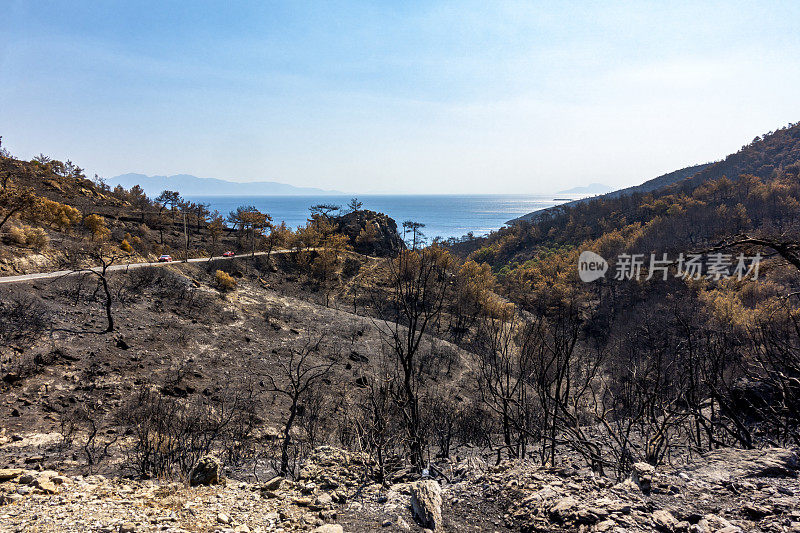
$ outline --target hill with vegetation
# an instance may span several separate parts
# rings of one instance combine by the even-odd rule
[[[671,249],[679,243],[689,247],[699,247],[739,232],[770,228],[774,224],[781,225],[792,203],[792,184],[797,174],[797,164],[800,159],[800,125],[793,125],[757,138],[738,152],[717,163],[679,170],[646,183],[644,189],[631,188],[629,193],[618,191],[603,196],[561,206],[531,221],[523,220],[469,243],[474,258],[498,269],[527,261],[540,252],[564,246],[575,247],[608,233],[637,227],[647,232],[650,239],[673,241],[663,244]],[[776,211],[764,213],[764,200]],[[659,231],[663,234],[655,238],[651,232]],[[732,216],[735,210],[739,211],[740,217]],[[688,227],[666,228],[674,225]]]

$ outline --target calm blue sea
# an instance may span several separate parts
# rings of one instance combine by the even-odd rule
[[[363,203],[363,208],[387,214],[396,220],[399,227],[403,221],[410,220],[425,224],[424,233],[430,239],[438,236],[443,238],[460,237],[471,231],[477,236],[484,235],[503,226],[508,220],[533,211],[562,203],[554,200],[554,196],[512,195],[367,195],[358,197]],[[186,198],[192,201],[205,203],[225,216],[238,206],[253,205],[260,210],[270,214],[275,222],[285,221],[292,229],[305,223],[309,214],[309,206],[320,203],[332,203],[345,208],[352,196],[195,196]]]

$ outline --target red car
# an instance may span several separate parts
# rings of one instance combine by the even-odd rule
[[[235,255],[233,251],[227,251],[222,254],[223,257],[232,257]]]
[[[169,262],[173,261],[172,257],[170,255],[164,254],[160,256],[159,255],[158,262]]]

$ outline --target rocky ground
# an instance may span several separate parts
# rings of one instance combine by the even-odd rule
[[[781,449],[759,450],[741,450],[728,449],[711,452],[684,466],[654,468],[647,464],[637,463],[632,477],[620,483],[571,468],[544,469],[527,467],[516,463],[506,463],[475,481],[494,486],[509,504],[506,522],[523,531],[606,531],[617,532],[650,531],[679,532],[800,531],[800,486],[797,481],[798,457],[796,452]]]
[[[510,531],[707,532],[712,533],[800,531],[800,488],[796,478],[799,466],[797,452],[781,449],[715,451],[685,466],[656,468],[638,464],[633,477],[620,483],[569,467],[539,468],[525,462],[509,461],[488,469],[480,459],[469,459],[449,468],[450,482],[440,480],[402,481],[387,487],[367,481],[364,475],[368,457],[322,446],[313,454],[296,481],[274,478],[265,482],[249,483],[226,479],[220,484],[201,486],[148,480],[140,481],[99,476],[64,476],[46,469],[44,458],[26,468],[0,469],[0,527],[3,531],[81,532],[192,531],[246,532],[311,530],[320,532],[403,531]]]

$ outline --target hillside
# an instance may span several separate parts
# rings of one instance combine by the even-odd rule
[[[564,210],[576,205],[593,200],[608,200],[637,193],[645,193],[654,191],[693,176],[712,164],[702,164],[688,167],[656,177],[641,184],[614,191],[601,193],[596,197],[579,199],[552,207],[543,209],[529,213],[508,221],[507,224],[513,224],[524,221],[533,222],[556,215]],[[582,192],[577,188],[561,192],[568,195],[572,191]]]
[[[596,198],[578,200],[550,208],[530,213],[509,221],[508,225],[524,221],[533,222],[558,215],[574,206],[594,200],[603,201],[617,199],[621,197],[658,191],[674,184],[686,190],[690,190],[706,181],[724,177],[733,178],[745,174],[754,175],[760,178],[767,178],[776,170],[795,163],[800,159],[800,125],[791,125],[758,137],[737,152],[718,162],[695,165],[665,174],[638,185],[603,194]]]

